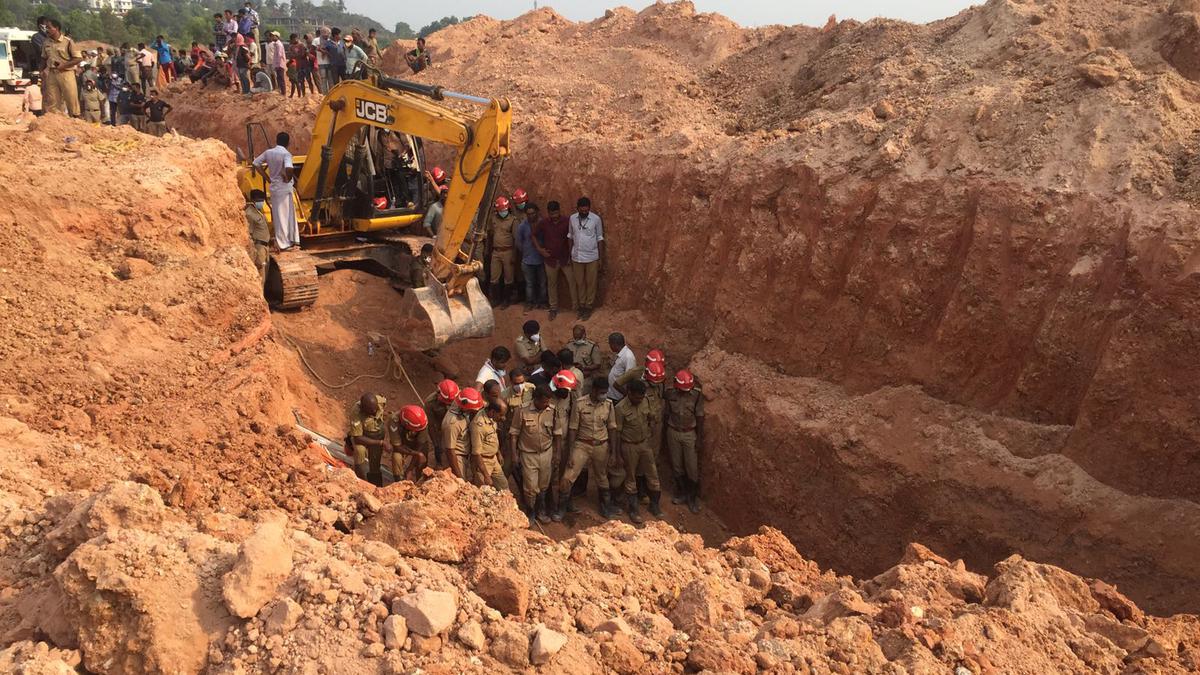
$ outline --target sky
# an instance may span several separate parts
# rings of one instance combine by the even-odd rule
[[[801,0],[693,0],[698,12],[716,12],[727,16],[743,26],[755,26],[769,24],[802,24],[819,26],[824,24],[829,15],[836,14],[839,19],[866,20],[880,16],[918,22],[926,22],[950,16],[973,4],[981,4],[967,0]],[[441,0],[434,2],[397,2],[393,0],[345,0],[349,9],[370,16],[389,28],[399,21],[406,22],[416,29],[446,15],[469,16],[482,13],[499,19],[510,19],[534,8],[535,0]],[[601,16],[607,8],[622,5],[640,9],[652,3],[646,0],[563,0],[547,2],[539,0],[539,7],[548,5],[571,20],[589,20]]]

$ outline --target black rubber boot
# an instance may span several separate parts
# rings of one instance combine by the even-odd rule
[[[700,513],[701,509],[699,502],[699,494],[700,486],[699,481],[690,481],[691,485],[691,489],[688,495],[688,509],[694,514]]]
[[[673,504],[680,505],[685,504],[688,500],[688,496],[690,488],[690,481],[684,476],[676,476],[674,493],[671,500]]]
[[[639,500],[637,494],[626,494],[627,510],[630,520],[635,524],[640,524],[644,522],[644,520],[639,512]]]
[[[550,513],[550,492],[547,490],[540,493],[537,500],[538,504],[535,516],[538,521],[544,524],[552,521]]]
[[[382,471],[377,471],[373,472],[367,472],[367,481],[374,485],[378,487],[383,487],[383,483],[384,481]]]
[[[649,504],[648,509],[651,514],[657,518],[662,518],[664,514],[660,506],[661,491],[651,491],[649,494]]]
[[[566,490],[564,494],[560,495],[558,502],[557,509],[551,518],[556,522],[562,522],[567,512],[573,510],[573,506],[571,503],[572,496],[570,490]]]
[[[580,473],[573,485],[572,484],[571,492],[573,496],[585,496],[587,492],[589,473],[587,469],[583,469]]]
[[[599,505],[600,515],[607,519],[612,519],[618,517],[620,512],[613,503],[612,491],[608,489],[599,489]]]
[[[536,506],[530,506],[528,507],[523,507],[522,509],[523,513],[527,516],[528,522],[528,528],[533,530],[536,526],[535,515]]]
[[[639,500],[647,500],[649,496],[648,482],[646,476],[642,475],[636,476],[637,490],[637,496]]]

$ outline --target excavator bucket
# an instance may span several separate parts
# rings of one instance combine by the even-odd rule
[[[416,289],[406,289],[402,298],[399,314],[405,346],[411,349],[424,350],[440,348],[450,342],[464,339],[491,336],[495,327],[495,319],[492,308],[481,290],[477,279],[473,278],[467,283],[464,294],[448,296],[445,287],[434,279],[429,279],[429,286]]]

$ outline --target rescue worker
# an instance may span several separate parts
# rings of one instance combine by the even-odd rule
[[[548,388],[553,393],[556,418],[555,425],[561,424],[564,429],[568,426],[573,403],[578,394],[578,385],[581,381],[572,370],[561,370],[552,377]],[[560,512],[557,507],[561,500],[562,495],[559,486],[568,459],[565,455],[565,444],[555,450],[551,459],[552,486],[554,491],[554,495],[547,494],[547,508],[551,512],[551,519],[557,522],[561,521],[566,512]],[[571,512],[577,511],[567,500]]]
[[[646,399],[650,405],[653,416],[650,445],[656,462],[663,444],[663,427],[666,371],[659,350],[650,350],[645,359],[645,366],[633,368],[613,383],[622,393],[627,395],[629,384],[635,381],[643,381],[646,386]],[[640,470],[636,474],[638,498],[649,499],[650,495],[645,472]]]
[[[428,431],[428,417],[423,407],[416,405],[405,405],[391,420],[389,426],[392,453],[390,458],[392,475],[396,481],[406,479],[414,482],[420,478],[424,469],[428,464],[428,459],[432,454],[433,447]]]
[[[83,61],[83,55],[71,38],[63,35],[60,22],[50,17],[47,21],[47,32],[43,47],[42,55],[45,65],[45,71],[42,75],[44,82],[45,110],[49,112],[61,112],[64,106],[71,117],[80,117],[80,106],[75,71],[75,67]]]
[[[511,212],[509,199],[501,195],[494,201],[494,215],[490,224],[491,244],[489,287],[492,304],[506,307],[516,302],[515,270],[516,260],[514,246],[514,230],[516,219]],[[502,280],[504,285],[502,291],[500,284]]]
[[[509,434],[512,444],[518,452],[523,480],[524,500],[530,527],[534,527],[534,521],[550,523],[549,489],[553,468],[553,457],[560,452],[566,426],[551,403],[552,393],[547,387],[537,387],[532,394],[532,402],[518,409],[514,414]]]
[[[504,411],[503,406],[496,402],[489,402],[483,412],[474,416],[470,423],[470,451],[475,473],[475,484],[482,485],[489,481],[494,488],[499,491],[508,489],[508,482],[503,471],[500,460],[501,444],[498,426],[503,417]]]
[[[515,412],[532,401],[532,387],[527,380],[523,369],[517,367],[508,372],[509,387],[501,389],[497,384],[494,395],[485,391],[485,398],[500,403],[503,409],[503,418],[499,425],[502,449],[502,467],[507,475],[512,476],[512,481],[516,486],[514,493],[518,501],[522,502],[524,495],[522,491],[523,481],[523,472],[516,450],[508,441],[508,435]]]
[[[696,389],[693,375],[687,369],[676,372],[673,388],[667,390],[665,404],[668,447],[673,474],[676,482],[676,493],[671,502],[679,505],[686,502],[693,513],[700,513],[699,500],[700,478],[698,460],[698,449],[703,443],[703,423],[704,419],[703,398],[700,392]]]
[[[105,97],[98,89],[94,80],[89,79],[84,81],[84,87],[80,101],[84,119],[88,122],[99,124],[102,120],[105,103]]]
[[[129,43],[122,43],[121,50],[125,72],[125,80],[134,88],[141,90],[141,82],[140,71],[137,60],[138,54],[137,50],[133,49]]]
[[[410,264],[409,275],[409,280],[411,288],[423,288],[427,286],[427,276],[431,268],[432,257],[434,248],[431,244],[424,244],[421,249],[420,255],[412,260]]]
[[[567,344],[566,348],[570,349],[574,357],[574,363],[583,373],[588,378],[594,377],[599,371],[602,365],[600,351],[598,345],[586,337],[586,328],[581,324],[576,324],[573,328],[573,340]]]
[[[603,376],[592,379],[589,395],[578,399],[572,408],[567,435],[567,448],[571,456],[560,486],[560,495],[559,512],[564,514],[570,509],[571,491],[572,485],[585,466],[589,467],[597,482],[599,511],[604,518],[612,518],[618,513],[614,507],[608,481],[607,473],[616,425],[613,403],[604,396],[609,384]]]
[[[515,339],[515,355],[520,363],[528,367],[535,367],[539,364],[543,346],[540,334],[540,323],[535,320],[527,320],[522,327],[522,335]]]
[[[442,424],[442,446],[452,471],[460,478],[468,482],[473,482],[474,472],[470,452],[470,417],[485,406],[483,398],[479,391],[473,388],[464,388],[459,392],[456,405],[449,408]]]
[[[381,465],[383,454],[392,452],[391,445],[387,437],[389,419],[385,409],[386,398],[366,392],[350,411],[350,428],[347,434],[346,447],[351,448],[357,475],[377,486],[382,487],[383,481]]]
[[[438,467],[448,466],[450,462],[445,458],[442,434],[442,424],[451,407],[455,406],[455,400],[459,393],[459,387],[453,380],[443,379],[437,386],[436,391],[429,395],[423,402],[429,424],[429,432],[433,445],[436,463]]]
[[[271,228],[264,215],[266,195],[262,190],[252,189],[244,210],[248,226],[249,236],[252,243],[252,250],[251,257],[263,280],[265,279],[269,258],[269,248],[271,236]]]
[[[511,202],[514,207],[515,212],[519,214],[524,214],[528,203],[528,197],[526,191],[520,188],[516,188],[511,195]]]
[[[653,438],[656,416],[648,400],[646,383],[641,380],[635,380],[628,384],[628,395],[617,404],[614,409],[618,431],[615,447],[624,459],[625,478],[624,485],[626,508],[633,523],[644,522],[638,511],[638,476],[644,474],[649,493],[649,511],[656,517],[663,517],[660,505],[661,492],[653,444]]]

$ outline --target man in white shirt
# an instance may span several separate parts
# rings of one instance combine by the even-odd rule
[[[627,344],[623,334],[616,332],[609,334],[608,341],[610,349],[616,356],[607,377],[609,385],[607,397],[615,403],[624,398],[624,394],[618,390],[614,383],[625,373],[636,366],[636,360],[633,352]]]
[[[286,65],[287,63],[286,50],[277,31],[269,31],[266,49],[265,62],[270,70],[277,88],[281,94],[286,95],[287,91]]]
[[[590,200],[586,197],[581,197],[577,202],[577,213],[570,215],[568,234],[571,244],[572,275],[577,292],[579,319],[584,320],[590,318],[597,293],[598,279],[604,256],[604,241],[602,218],[590,211]]]
[[[294,165],[292,155],[287,149],[291,137],[285,132],[280,132],[277,136],[277,145],[261,153],[254,161],[254,166],[260,170],[265,170],[269,180],[269,194],[271,205],[271,215],[275,233],[276,244],[282,252],[300,243],[299,231],[293,196]]]
[[[511,356],[510,350],[503,346],[497,346],[492,351],[489,358],[481,368],[476,377],[475,388],[482,391],[485,384],[490,380],[498,381],[502,390],[508,387],[505,367]]]

